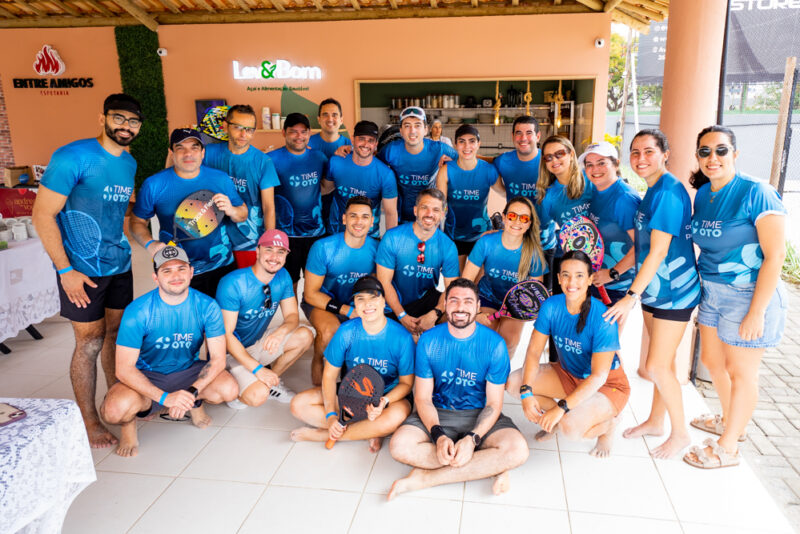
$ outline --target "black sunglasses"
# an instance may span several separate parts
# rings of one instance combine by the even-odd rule
[[[263,292],[265,299],[262,305],[262,309],[271,309],[272,305],[271,290],[269,285],[265,285],[263,288]]]
[[[713,150],[716,155],[720,157],[726,156],[734,148],[727,145],[717,145]],[[706,146],[702,146],[697,149],[696,153],[698,157],[702,158],[706,158],[710,156],[712,152],[711,148]]]

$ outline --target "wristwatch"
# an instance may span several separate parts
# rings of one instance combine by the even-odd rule
[[[640,300],[641,299],[641,295],[632,291],[633,290],[628,290],[626,293],[626,295],[631,297],[632,298],[636,301]]]
[[[471,436],[473,440],[473,442],[476,448],[480,446],[482,439],[478,434],[472,431],[465,433],[465,436]]]
[[[185,390],[187,391],[193,395],[196,400],[198,398],[199,392],[197,388],[193,386],[191,386]]]
[[[434,308],[434,312],[436,313],[437,317],[437,321],[439,321],[442,317],[444,314],[444,312],[438,308]]]
[[[570,410],[565,399],[564,399],[557,401],[557,406],[561,408],[565,413],[565,414],[569,412]]]
[[[531,392],[532,394],[532,388],[531,386],[527,384],[523,384],[520,388],[519,391],[520,395],[524,394],[526,392]]]
[[[609,270],[609,274],[613,281],[619,281],[620,277],[620,273],[614,268],[610,268]]]

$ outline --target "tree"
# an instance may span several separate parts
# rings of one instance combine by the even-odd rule
[[[622,102],[624,78],[626,43],[624,37],[612,32],[611,36],[609,66],[609,84],[607,96],[607,109],[610,111],[617,111],[622,107]]]

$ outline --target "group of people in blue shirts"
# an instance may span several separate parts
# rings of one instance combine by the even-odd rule
[[[520,398],[525,416],[543,428],[535,438],[544,441],[559,432],[570,438],[596,438],[591,455],[606,456],[631,389],[619,359],[619,334],[632,307],[641,303],[646,341],[639,373],[654,383],[652,412],[646,422],[622,432],[625,438],[662,434],[668,414],[672,432],[652,455],[668,459],[690,445],[674,364],[675,352],[697,305],[702,356],[721,398],[722,414],[703,414],[689,423],[719,437],[689,449],[685,462],[705,469],[738,464],[738,444],[757,400],[757,366],[765,348],[780,342],[787,301],[780,280],[785,210],[774,188],[735,170],[736,140],[730,129],[714,125],[698,134],[695,207],[682,183],[665,169],[670,149],[662,131],[642,129],[630,143],[631,168],[648,184],[644,199],[620,177],[618,149],[607,142],[588,145],[579,158],[570,140],[554,135],[541,142],[537,119],[522,115],[511,125],[515,149],[492,159],[479,157],[480,131],[470,124],[458,127],[452,147],[428,138],[424,109],[409,106],[400,114],[400,137],[378,149],[379,128],[368,120],[356,123],[351,141],[341,135],[342,109],[332,98],[319,107],[320,132],[312,137],[308,117],[291,112],[284,123],[285,146],[265,154],[250,144],[257,119],[250,105],[231,106],[224,124],[229,141],[207,145],[195,129],[176,129],[170,137],[172,166],[148,178],[134,195],[135,160],[123,149],[136,137],[145,119],[135,98],[117,93],[105,99],[99,138],[74,142],[56,151],[42,180],[33,220],[58,273],[63,315],[72,322],[76,338],[71,377],[92,446],[115,446],[123,457],[137,454],[136,417],[160,416],[206,426],[211,422],[202,404],[227,402],[233,408],[257,407],[270,399],[290,403],[291,412],[306,425],[291,432],[294,441],[367,440],[373,452],[389,434],[392,457],[416,468],[395,483],[389,496],[442,483],[493,477],[496,494],[509,489],[508,471],[524,462],[529,453],[524,437],[502,410],[504,392]],[[364,421],[344,425],[336,396],[339,375],[361,362],[372,366],[384,377],[386,392]],[[512,373],[509,363],[521,341],[524,323],[508,317],[491,320],[511,286],[528,279],[541,280],[554,294],[540,307],[522,368]],[[206,188],[224,220],[213,234],[173,245],[175,209],[184,197]],[[604,265],[595,272],[585,253],[560,249],[557,230],[578,214],[593,219],[605,241]],[[130,235],[154,257],[154,290],[133,301],[129,243],[122,222],[131,203]],[[311,388],[295,395],[280,378],[312,346]],[[98,355],[110,389],[98,412],[93,399]],[[502,214],[493,223],[486,209],[490,190],[507,198]],[[612,300],[608,308],[596,297],[603,284]],[[102,422],[122,425],[119,440]],[[161,228],[153,234],[148,221],[155,215]],[[304,278],[301,302],[296,297],[299,279]],[[283,322],[271,324],[279,307]],[[548,363],[539,362],[549,345]]]

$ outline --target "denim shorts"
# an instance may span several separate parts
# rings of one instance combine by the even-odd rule
[[[749,309],[755,288],[755,282],[739,286],[704,280],[702,284],[702,295],[699,307],[698,320],[702,325],[716,328],[719,339],[731,346],[751,348],[768,348],[777,346],[780,342],[783,333],[787,308],[787,300],[786,289],[780,280],[765,312],[763,337],[745,342],[739,335],[739,327]]]

